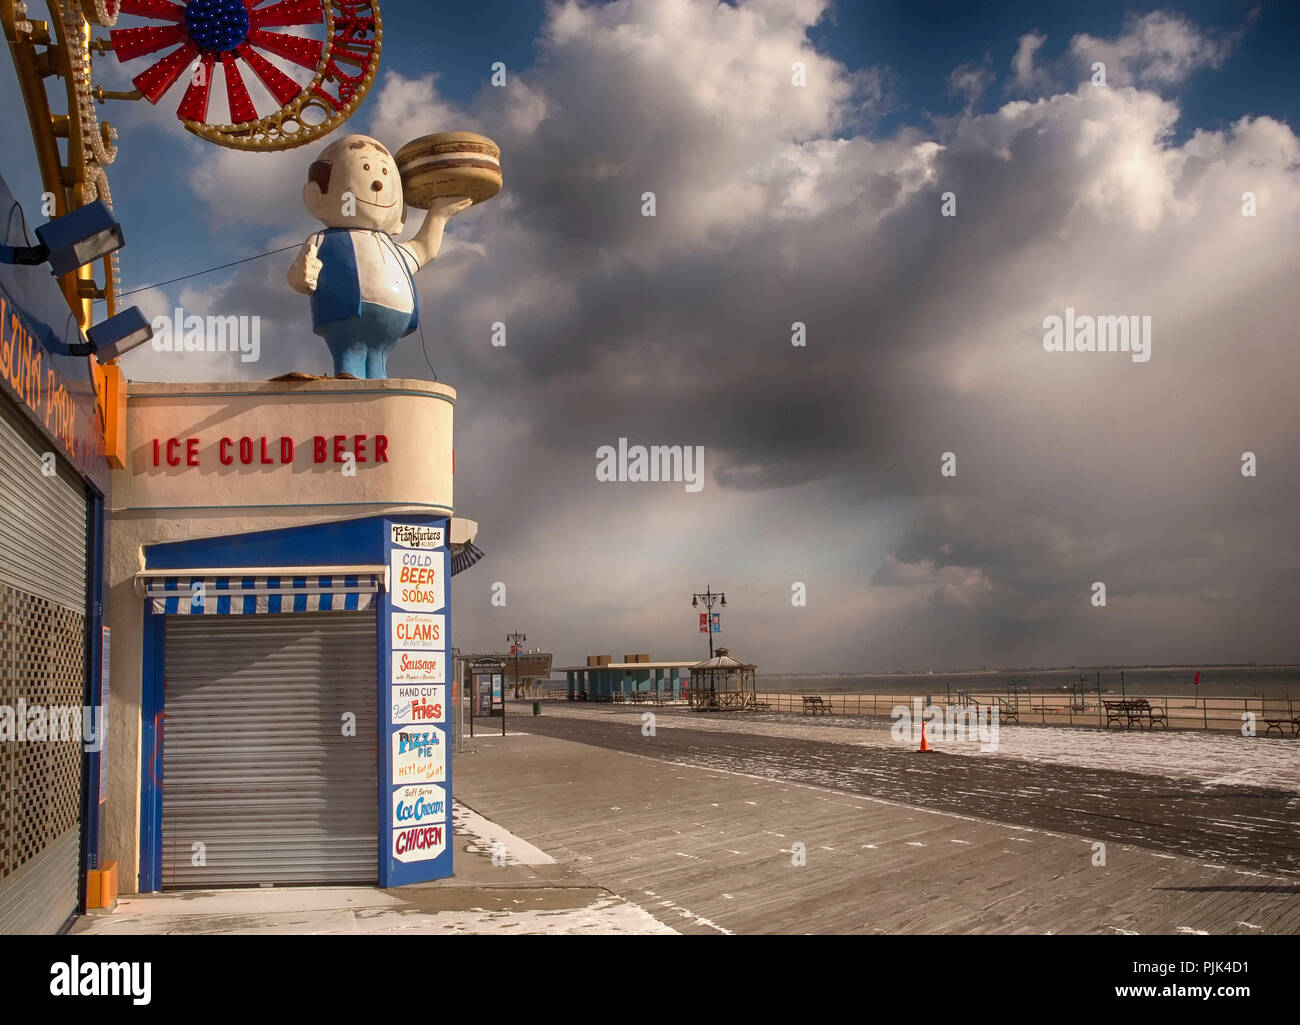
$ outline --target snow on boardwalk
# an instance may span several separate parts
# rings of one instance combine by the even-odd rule
[[[533,720],[534,735],[507,744],[481,737],[456,764],[458,799],[680,931],[712,934],[764,932],[1241,933],[1300,933],[1300,886],[1294,877],[1152,850],[1133,843],[1103,840],[1105,864],[1098,863],[1098,838],[997,821],[779,778],[762,778],[763,758],[754,758],[754,773],[682,763],[700,748],[742,750],[743,736],[668,728],[636,749],[614,749],[610,731],[631,737],[642,719],[617,712],[596,722]],[[917,772],[959,767],[952,759],[913,756]],[[570,731],[570,740],[540,734],[557,727]],[[848,750],[844,745],[825,745],[828,759]],[[898,761],[902,756],[882,750],[871,757]]]
[[[930,743],[945,753],[981,758],[1003,758],[1059,765],[1072,765],[1191,780],[1210,786],[1229,785],[1274,787],[1300,794],[1300,740],[1189,731],[1131,731],[1025,725],[1000,725],[997,751],[981,752],[979,743],[947,741],[929,734]],[[654,709],[656,729],[683,729],[743,733],[762,736],[898,748],[890,733],[890,724],[878,718],[850,716],[809,717],[780,714],[700,714],[674,708]],[[639,729],[645,709],[629,710],[553,703],[545,707],[545,715],[602,722],[622,721]]]

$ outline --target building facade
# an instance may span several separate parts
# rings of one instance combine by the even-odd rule
[[[68,347],[86,342],[49,267],[0,264],[0,675],[0,933],[45,933],[60,930],[82,908],[85,870],[99,865],[98,824],[102,793],[100,786],[104,663],[109,641],[101,615],[106,561],[104,511],[111,492],[110,468],[104,453],[104,426],[89,358],[66,355]],[[12,194],[0,179],[0,210],[6,211],[0,244],[25,247],[34,244]]]
[[[453,388],[420,380],[330,380],[132,385],[127,414],[127,465],[115,473],[108,589],[114,641],[105,848],[120,864],[124,892],[269,884],[368,883],[387,887],[451,874],[450,646],[452,558],[471,549],[475,524],[453,517]]]
[[[589,655],[585,666],[558,667],[553,671],[566,673],[568,700],[595,701],[622,701],[637,693],[656,696],[662,700],[681,700],[689,687],[689,670],[695,663],[690,661],[652,661],[649,652],[625,655],[622,662],[614,662],[611,655]]]

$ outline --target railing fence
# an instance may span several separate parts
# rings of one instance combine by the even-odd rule
[[[1144,699],[1165,715],[1169,729],[1241,730],[1249,715],[1254,714],[1256,733],[1265,733],[1265,718],[1292,720],[1300,713],[1300,701],[1288,694],[1271,697],[1198,697],[1182,695],[1130,695],[1126,701]],[[1088,726],[1106,727],[1107,717],[1104,703],[1122,700],[1118,694],[1085,695],[1081,701],[1078,692],[1046,692],[1010,697],[993,693],[959,692],[960,704],[1000,705],[1004,712],[1014,706],[1021,724]],[[830,715],[889,717],[897,705],[913,709],[915,700],[925,701],[925,696],[855,693],[758,691],[758,701],[767,705],[770,713],[805,714],[805,697],[820,697]],[[535,699],[567,701],[567,683],[543,684]],[[930,694],[932,705],[947,706],[947,694]],[[684,698],[671,704],[686,705]]]

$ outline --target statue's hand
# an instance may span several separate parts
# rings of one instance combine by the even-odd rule
[[[434,200],[430,206],[423,223],[414,238],[402,244],[415,259],[418,266],[422,267],[437,257],[440,249],[446,224],[449,218],[471,206],[473,201],[469,198],[457,197],[443,197]]]
[[[290,287],[303,294],[313,294],[317,288],[318,278],[323,266],[317,255],[318,247],[314,237],[306,242],[290,267],[286,277]]]
[[[443,197],[433,201],[429,209],[429,215],[440,218],[445,221],[468,208],[473,204],[473,200],[469,198],[451,197]]]
[[[317,255],[318,248],[314,241],[309,244],[305,253],[304,268],[304,283],[308,293],[313,293],[316,289],[319,275],[323,265]]]

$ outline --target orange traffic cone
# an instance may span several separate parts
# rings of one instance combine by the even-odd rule
[[[934,751],[928,744],[925,732],[925,721],[922,719],[921,726],[921,734],[920,747],[918,748],[916,753],[928,753]]]

